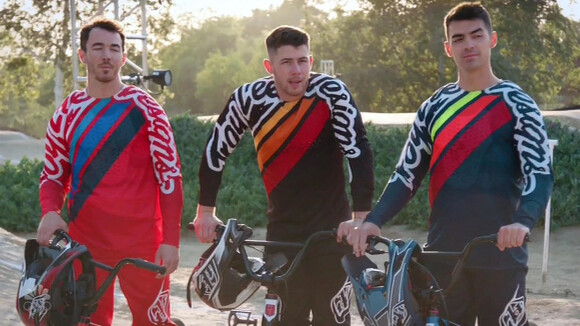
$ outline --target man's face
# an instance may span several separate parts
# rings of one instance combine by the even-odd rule
[[[121,68],[125,63],[127,56],[123,53],[121,36],[117,33],[100,28],[95,28],[90,31],[86,46],[86,53],[82,50],[79,51],[81,61],[85,63],[87,67],[88,79],[93,78],[100,82],[105,83],[115,80],[118,76]]]
[[[264,62],[265,67],[269,74],[273,76],[278,94],[281,99],[285,101],[293,101],[302,97],[305,93],[308,86],[310,73],[313,61],[312,57],[309,54],[309,50],[307,46],[303,45],[296,47],[289,45],[285,45],[277,49],[275,53],[269,53],[269,59]]]
[[[459,70],[466,72],[475,72],[482,68],[488,69],[490,66],[491,49],[497,45],[497,36],[495,32],[490,35],[482,19],[475,19],[473,20],[468,20],[452,21],[448,27],[448,41],[445,42],[445,49],[448,56],[453,58]]]

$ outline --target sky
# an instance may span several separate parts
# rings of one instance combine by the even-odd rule
[[[252,9],[269,9],[270,7],[277,8],[284,0],[173,0],[176,14],[186,12],[194,13],[195,17],[203,18],[208,17],[225,15],[238,16],[251,16]],[[580,20],[580,0],[558,0],[558,4],[563,10],[563,14],[568,17],[575,20]],[[339,0],[345,9],[356,9],[358,5],[356,0]],[[332,5],[327,9],[332,9]]]

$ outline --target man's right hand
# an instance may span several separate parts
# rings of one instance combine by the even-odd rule
[[[347,237],[347,242],[353,246],[353,253],[358,257],[365,255],[365,253],[367,246],[367,240],[368,236],[380,236],[380,228],[373,223],[369,222],[364,222],[359,226],[353,229]]]
[[[48,246],[56,230],[60,229],[68,232],[68,225],[57,212],[52,211],[45,214],[42,218],[38,226],[36,239],[38,243],[42,246]]]
[[[216,217],[215,212],[215,207],[208,206],[198,205],[197,209],[197,213],[195,218],[193,222],[195,230],[196,235],[201,243],[210,243],[215,239],[216,235],[216,227],[224,222]]]

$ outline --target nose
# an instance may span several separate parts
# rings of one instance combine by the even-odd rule
[[[107,48],[104,48],[101,54],[102,58],[102,59],[107,60],[111,58],[111,50]]]
[[[291,66],[291,73],[294,74],[300,74],[301,72],[301,67],[299,63],[300,62],[293,62]]]
[[[475,46],[475,42],[469,38],[467,38],[464,45],[466,50],[470,50],[474,48]]]

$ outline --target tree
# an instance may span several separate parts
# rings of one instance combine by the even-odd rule
[[[11,57],[16,57],[26,54],[34,56],[41,62],[50,62],[54,65],[56,73],[55,86],[55,105],[60,105],[63,91],[69,92],[72,90],[71,59],[70,53],[72,48],[70,0],[36,0],[32,2],[32,9],[27,9],[22,1],[14,0],[7,0],[3,8],[0,12],[0,33],[6,33],[14,38],[14,43],[10,45]],[[104,1],[94,2],[83,2],[77,1],[80,5],[74,14],[78,21],[84,23],[88,21],[97,13],[102,12]],[[157,31],[166,31],[171,28],[173,22],[169,14],[160,15],[161,19],[150,19],[148,26],[153,35]],[[120,17],[130,16],[137,20],[129,22],[134,25],[139,23],[141,12],[135,12],[135,4],[139,4],[139,0],[127,0],[120,8]],[[162,2],[147,0],[148,10],[154,13],[168,8],[172,2]],[[131,26],[124,26],[127,31],[136,30]],[[137,29],[139,35],[141,30]]]
[[[26,130],[31,135],[39,138],[43,137],[46,129],[46,119],[53,111],[53,107],[46,103],[52,103],[50,91],[52,85],[50,77],[54,75],[54,69],[48,65],[40,63],[29,57],[22,57],[12,59],[0,66],[0,74],[5,77],[0,79],[0,128],[4,128],[22,130]]]

